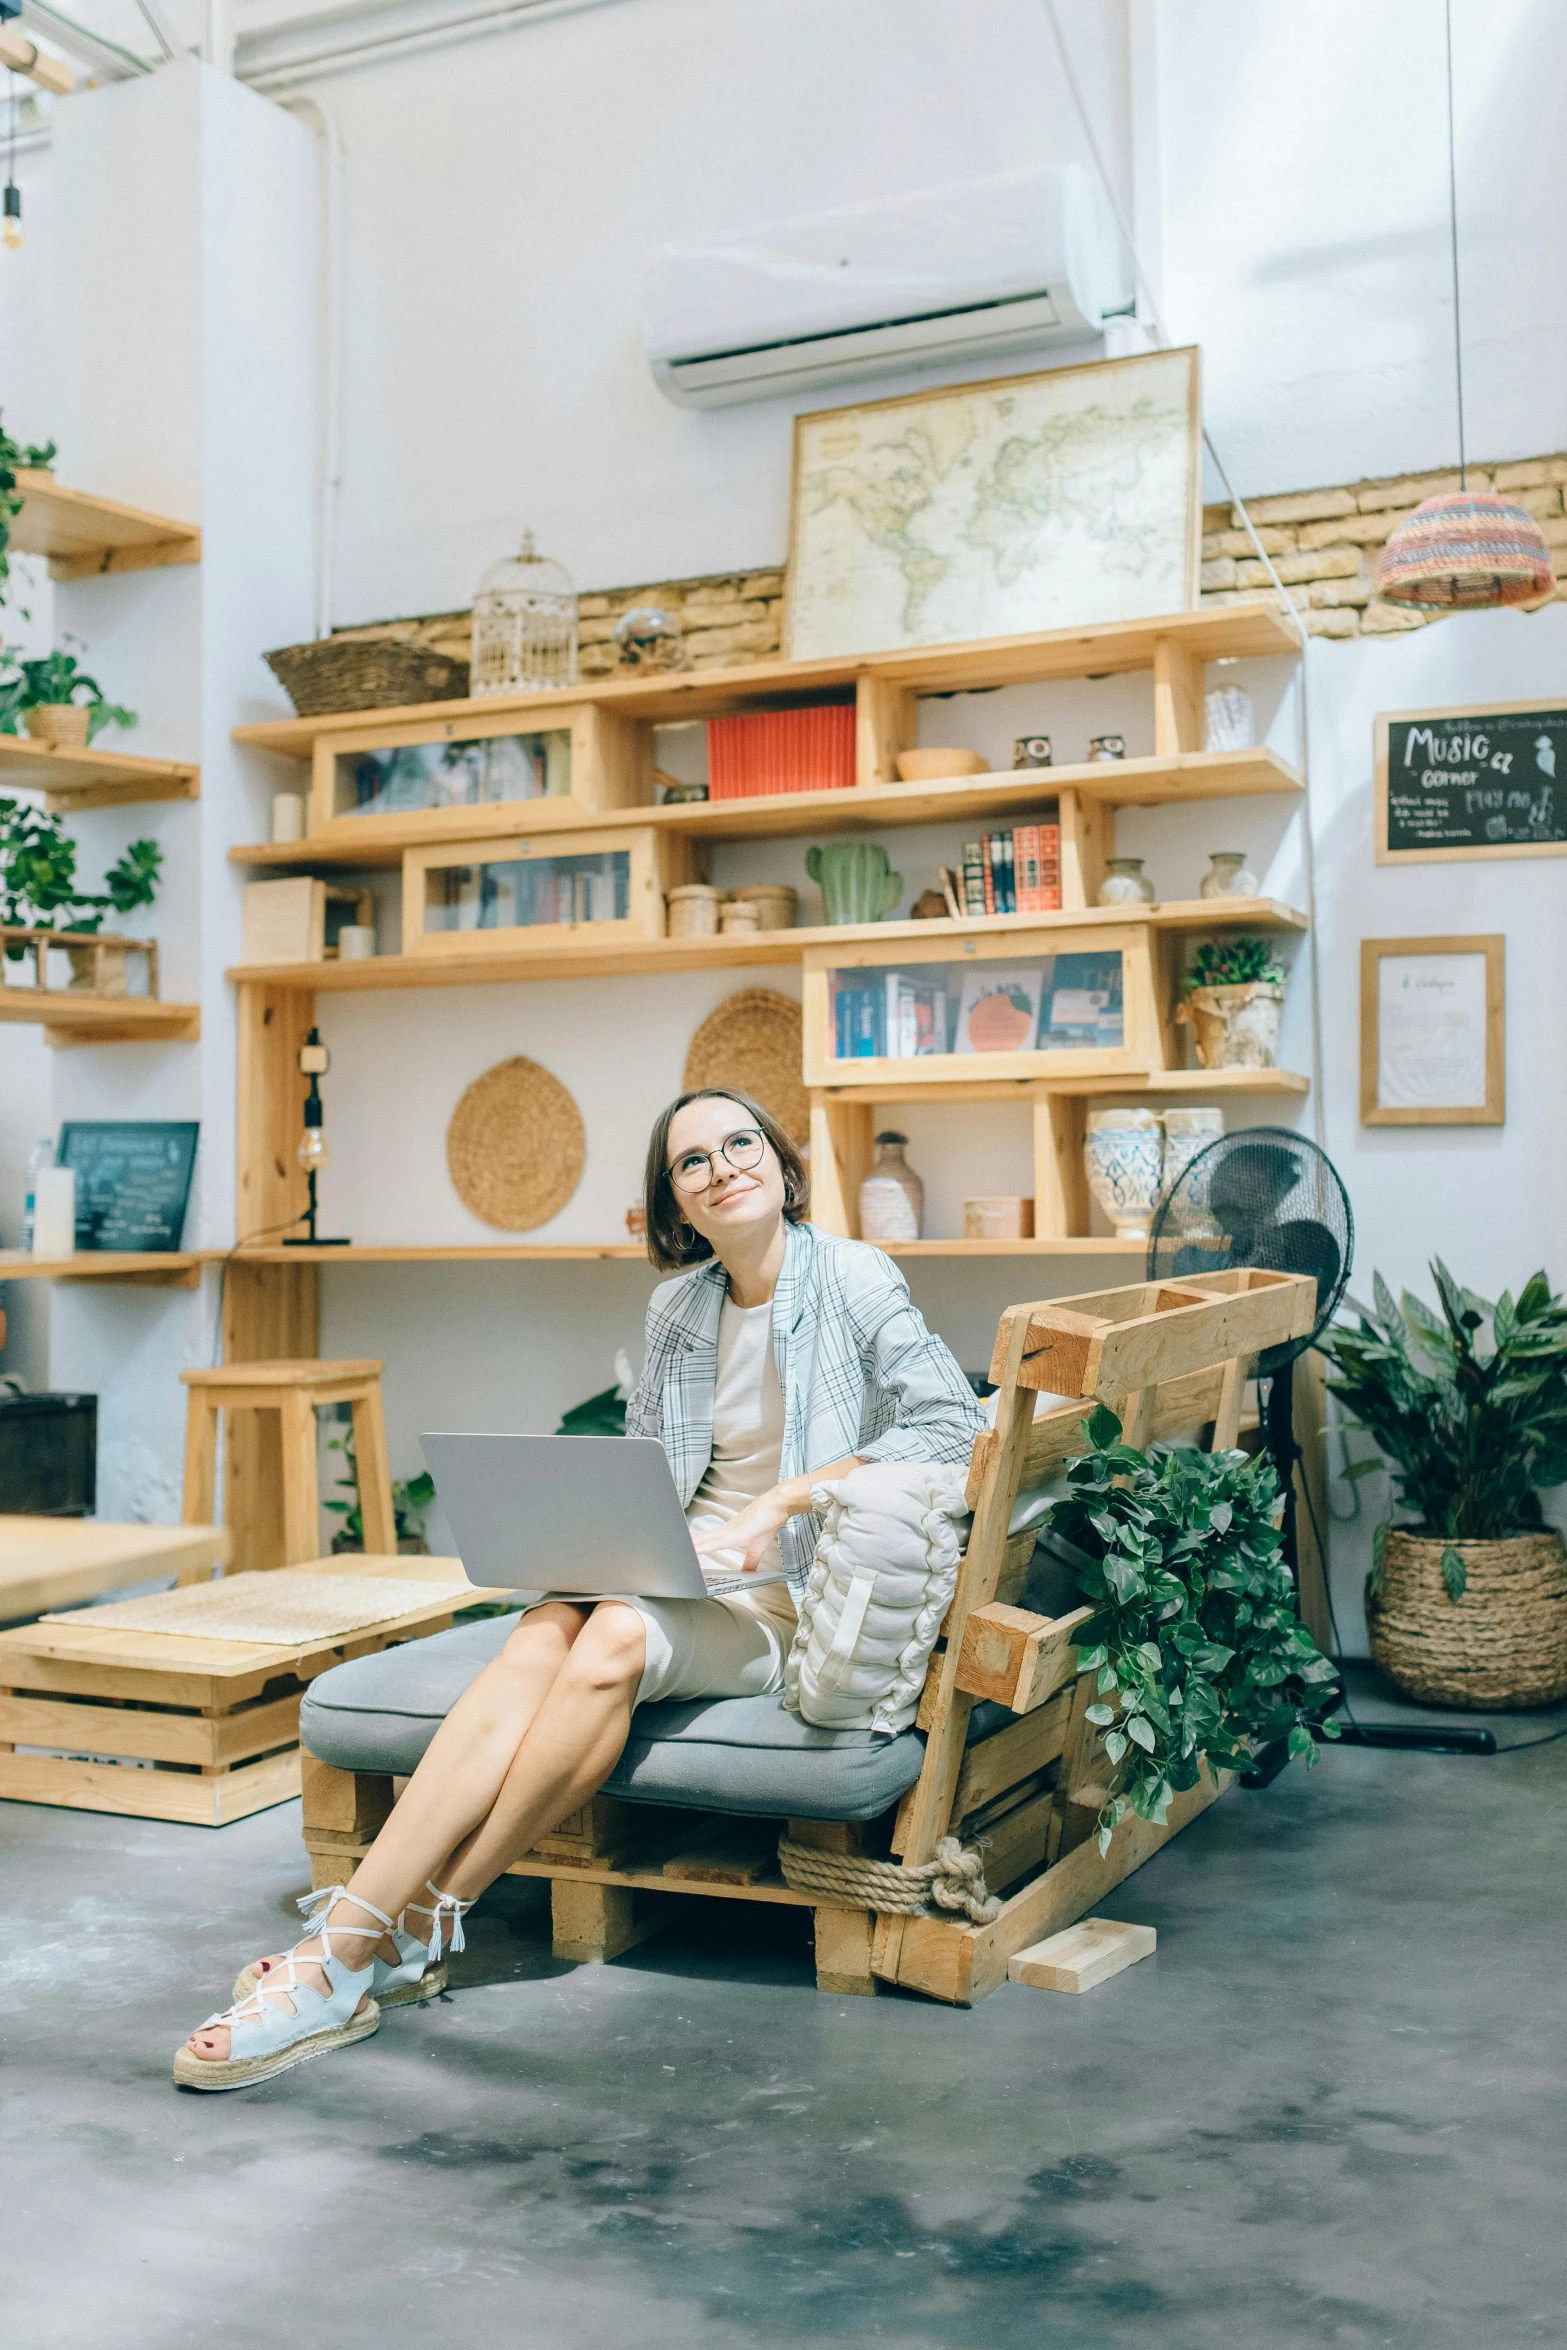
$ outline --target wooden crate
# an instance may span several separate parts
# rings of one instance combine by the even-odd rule
[[[309,1571],[450,1582],[452,1597],[331,1641],[277,1646],[94,1626],[91,1610],[71,1620],[34,1624],[0,1633],[0,1798],[217,1827],[300,1793],[299,1703],[307,1683],[337,1663],[450,1627],[456,1610],[503,1594],[469,1586],[456,1560],[340,1556],[310,1562]]]
[[[511,708],[377,725],[317,737],[313,751],[310,842],[362,843],[368,850],[384,840],[430,842],[482,837],[527,823],[530,807],[548,811],[554,821],[567,808],[594,813],[652,805],[652,729],[585,701],[528,713]],[[354,813],[354,770],[365,753],[430,746],[439,751],[516,736],[545,741],[557,775],[569,778],[567,788],[530,801],[490,801],[364,814]],[[309,845],[302,843],[299,861],[308,861]]]

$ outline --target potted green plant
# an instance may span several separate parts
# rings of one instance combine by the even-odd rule
[[[1184,995],[1175,1015],[1178,1023],[1193,1026],[1197,1059],[1203,1068],[1274,1067],[1287,976],[1267,939],[1243,936],[1200,943],[1183,981]]]
[[[106,701],[96,680],[80,670],[74,654],[59,648],[38,659],[10,659],[0,677],[0,731],[16,734],[19,720],[32,738],[60,748],[84,748],[109,724],[129,729],[137,723],[135,713]]]
[[[337,1481],[338,1492],[348,1491],[352,1499],[328,1499],[322,1506],[341,1520],[331,1540],[332,1554],[363,1553],[365,1545],[353,1432],[351,1420],[339,1435],[328,1439],[327,1450],[341,1455],[345,1473]],[[428,1555],[424,1521],[435,1494],[434,1480],[425,1470],[409,1480],[394,1480],[391,1487],[398,1554],[403,1555]]]
[[[22,509],[25,494],[16,479],[20,471],[29,470],[49,474],[57,448],[53,441],[41,445],[16,443],[0,426],[0,583],[9,578],[9,526]]]
[[[1378,1526],[1367,1588],[1367,1619],[1372,1657],[1381,1671],[1412,1695],[1442,1705],[1521,1708],[1554,1702],[1567,1694],[1567,1556],[1561,1535],[1544,1524],[1539,1491],[1567,1482],[1567,1308],[1539,1271],[1515,1299],[1505,1292],[1494,1304],[1457,1284],[1439,1259],[1432,1266],[1440,1313],[1406,1290],[1397,1304],[1379,1275],[1371,1308],[1350,1302],[1359,1324],[1336,1323],[1318,1342],[1337,1374],[1327,1383],[1378,1450],[1344,1471],[1352,1479],[1387,1468],[1403,1523]]]
[[[59,818],[13,798],[0,798],[0,926],[93,935],[100,931],[107,912],[126,914],[154,903],[162,864],[162,850],[152,840],[136,840],[107,872],[102,892],[83,891],[76,881],[77,846]],[[101,982],[101,992],[125,993],[124,949],[114,958],[109,941],[101,948],[64,947],[71,964],[73,988],[92,988],[104,965],[112,966]],[[11,962],[23,961],[29,949],[25,940],[7,935],[3,952]]]
[[[1095,1611],[1080,1633],[1079,1668],[1097,1672],[1096,1700],[1086,1718],[1101,1731],[1108,1772],[1097,1829],[1102,1852],[1126,1811],[1162,1824],[1172,1795],[1196,1783],[1204,1756],[1214,1769],[1244,1769],[1258,1747],[1280,1742],[1312,1764],[1317,1736],[1339,1735],[1325,1714],[1336,1698],[1339,1677],[1302,1624],[1280,1546],[1277,1479],[1267,1457],[1156,1444],[1146,1454],[1124,1444],[1120,1420],[1101,1404],[1082,1425],[1090,1452],[1068,1464],[1069,1496],[1052,1509],[1048,1533],[1075,1554],[1078,1586]]]

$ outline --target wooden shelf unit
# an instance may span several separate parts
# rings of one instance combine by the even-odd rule
[[[1100,908],[1095,902],[1119,807],[1299,792],[1299,773],[1267,749],[1215,753],[1203,749],[1205,663],[1299,654],[1295,628],[1270,599],[1192,612],[913,652],[594,681],[556,691],[274,721],[235,729],[237,743],[311,764],[314,808],[310,839],[231,850],[236,864],[267,870],[398,867],[412,849],[518,835],[597,834],[639,828],[663,842],[687,844],[693,875],[712,842],[1017,818],[1056,802],[1061,830],[1062,910],[1052,914],[801,929],[740,937],[596,939],[588,923],[521,950],[493,941],[371,960],[234,969],[239,999],[238,1230],[275,1233],[305,1205],[294,1152],[304,1094],[294,1058],[323,994],[799,966],[817,950],[956,953],[1061,952],[1113,933],[1132,938],[1141,973],[1136,1048],[1119,1067],[1091,1054],[1076,1071],[910,1083],[897,1070],[819,1087],[812,1097],[816,1217],[849,1234],[878,1105],[897,1100],[1023,1102],[1034,1118],[1037,1238],[1029,1242],[922,1241],[891,1253],[916,1257],[1140,1256],[1144,1243],[1091,1235],[1081,1144],[1090,1099],[1299,1098],[1307,1081],[1288,1072],[1186,1072],[1171,1020],[1182,938],[1195,931],[1301,932],[1305,917],[1268,898]],[[896,779],[896,755],[916,743],[919,696],[1151,671],[1155,749],[1152,758],[904,784]],[[815,698],[854,702],[857,716],[855,787],[757,799],[653,806],[653,728]],[[504,733],[571,734],[570,792],[528,800],[364,815],[341,806],[336,759],[379,749],[478,741]],[[295,1250],[260,1243],[231,1259],[225,1312],[227,1357],[313,1352],[320,1265],[640,1259],[640,1242]]]
[[[47,811],[54,813],[166,800],[193,800],[200,796],[200,769],[194,765],[136,757],[92,749],[55,749],[25,737],[0,736],[0,791],[15,788],[44,792]]]
[[[22,1250],[0,1249],[0,1282],[31,1279],[77,1283],[194,1288],[199,1285],[202,1264],[222,1252],[143,1252],[79,1251],[65,1258],[38,1257]]]
[[[777,661],[720,671],[614,679],[591,686],[246,726],[234,732],[240,743],[312,761],[310,837],[281,854],[269,843],[240,851],[240,861],[262,865],[393,864],[420,845],[606,824],[646,826],[688,842],[697,855],[716,840],[1018,816],[1054,802],[1061,831],[1062,904],[1069,910],[1093,904],[1112,843],[1116,807],[1299,791],[1300,777],[1266,749],[1216,753],[1203,750],[1205,662],[1294,651],[1294,634],[1271,603],[1260,601],[1152,620],[887,655],[803,663]],[[896,757],[917,742],[919,696],[1138,670],[1152,671],[1155,749],[1152,757],[903,785],[897,778]],[[806,699],[816,694],[855,704],[856,777],[851,789],[654,807],[654,728]],[[550,796],[392,811],[348,804],[359,783],[338,769],[377,752],[443,754],[512,734],[550,738]]]
[[[0,986],[0,1023],[44,1025],[46,1044],[57,1048],[98,1043],[141,1042],[195,1042],[200,1036],[200,1007],[135,996],[119,997],[24,987]]]
[[[199,562],[201,553],[200,527],[64,487],[47,472],[20,468],[15,479],[24,502],[9,531],[12,551],[48,557],[52,579],[63,580]]]

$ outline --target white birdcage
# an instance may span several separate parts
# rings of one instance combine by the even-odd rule
[[[577,682],[577,597],[570,578],[560,564],[536,554],[532,531],[524,533],[519,554],[494,563],[485,573],[473,602],[471,690],[475,696],[543,690]]]

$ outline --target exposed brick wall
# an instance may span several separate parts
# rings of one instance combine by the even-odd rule
[[[1309,633],[1336,639],[1420,628],[1436,617],[1381,603],[1374,594],[1378,551],[1393,528],[1425,498],[1460,486],[1453,471],[1279,494],[1249,501],[1251,519]],[[631,671],[612,639],[616,620],[635,603],[663,607],[681,626],[682,666],[704,670],[771,658],[780,653],[784,574],[777,568],[588,592],[579,597],[579,671],[584,681]],[[1557,572],[1556,600],[1567,600],[1567,455],[1552,456],[1468,468],[1469,486],[1505,492],[1539,520]],[[1236,508],[1223,504],[1205,508],[1200,598],[1204,605],[1228,603],[1270,585]],[[470,652],[471,612],[466,610],[335,631],[353,637],[388,635],[421,642],[466,661]]]
[[[1394,528],[1424,499],[1460,487],[1457,470],[1264,497],[1248,501],[1249,517],[1310,634],[1341,638],[1406,631],[1442,617],[1380,602],[1374,591],[1379,549]],[[1467,468],[1468,487],[1506,493],[1539,521],[1558,577],[1554,600],[1567,600],[1567,516],[1563,504],[1567,454]],[[1268,576],[1236,509],[1223,504],[1205,508],[1201,580],[1203,605],[1221,604],[1269,587]]]

